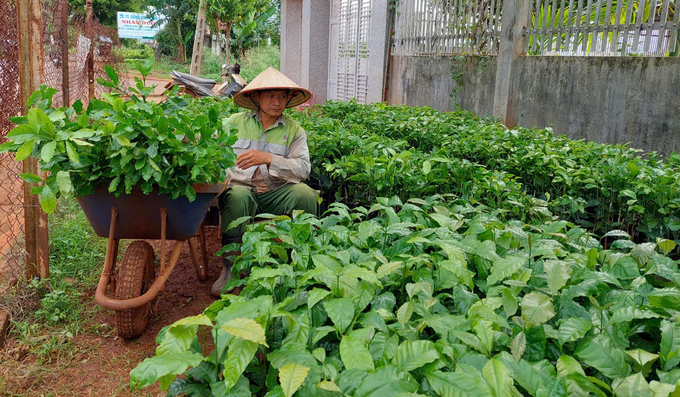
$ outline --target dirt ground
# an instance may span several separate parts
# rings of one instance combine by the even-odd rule
[[[191,261],[188,244],[184,248],[177,264],[164,289],[153,304],[147,331],[136,340],[126,341],[117,337],[114,330],[115,321],[113,312],[101,309],[95,318],[92,329],[100,331],[77,335],[70,339],[76,353],[70,358],[58,357],[53,363],[41,366],[35,363],[35,358],[26,352],[20,352],[10,341],[4,352],[0,352],[0,395],[5,396],[153,396],[164,395],[157,384],[140,391],[131,391],[129,387],[129,372],[144,359],[154,355],[156,345],[154,340],[161,328],[182,318],[200,313],[216,299],[209,294],[210,287],[221,273],[221,261],[213,255],[221,246],[217,228],[208,228],[206,233],[208,253],[210,261],[205,283],[198,280]],[[83,298],[92,309],[96,310],[94,299],[95,290],[90,290]],[[160,243],[149,241],[159,253]],[[157,268],[159,259],[157,254],[156,258]]]

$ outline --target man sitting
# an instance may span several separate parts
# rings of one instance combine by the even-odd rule
[[[302,182],[308,178],[311,168],[306,133],[298,123],[282,114],[284,110],[306,102],[312,96],[309,91],[300,87],[276,69],[268,68],[258,76],[234,97],[234,102],[240,106],[252,110],[231,115],[225,122],[234,124],[238,129],[238,141],[232,146],[238,158],[235,167],[227,170],[228,188],[219,196],[219,206],[221,214],[222,244],[240,243],[246,228],[245,223],[230,230],[226,229],[232,221],[244,216],[254,216],[261,212],[289,216],[293,210],[301,210],[316,215],[318,207],[317,195],[315,191]],[[224,268],[219,278],[212,286],[211,293],[219,297],[225,285],[231,277],[231,265],[238,252],[228,252],[222,258]]]

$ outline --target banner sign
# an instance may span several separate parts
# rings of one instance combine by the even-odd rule
[[[161,24],[157,24],[160,18],[157,16],[152,19],[148,18],[147,14],[141,13],[117,12],[117,18],[118,34],[119,38],[149,39],[153,39],[162,27]]]

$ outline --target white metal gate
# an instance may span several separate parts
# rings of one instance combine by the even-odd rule
[[[354,98],[360,103],[366,103],[368,92],[369,62],[370,53],[369,44],[371,18],[372,0],[332,0],[330,23],[330,47],[331,51],[329,63],[329,81],[328,88],[329,98],[337,100],[348,100]]]

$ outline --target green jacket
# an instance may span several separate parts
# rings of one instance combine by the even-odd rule
[[[309,177],[311,167],[306,133],[298,123],[285,115],[281,115],[274,124],[264,131],[260,120],[259,113],[253,110],[234,114],[224,120],[223,123],[232,123],[238,128],[238,139],[232,147],[237,155],[249,150],[256,150],[268,152],[272,154],[271,166],[264,165],[254,166],[244,170],[234,167],[227,171],[229,185],[239,185],[249,187],[254,191],[253,176],[259,167],[260,173],[269,189],[273,190],[289,183],[298,183],[305,180]]]

